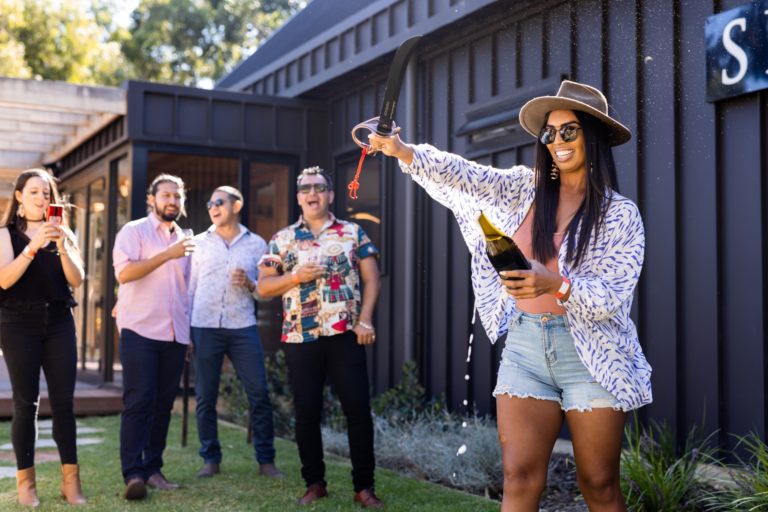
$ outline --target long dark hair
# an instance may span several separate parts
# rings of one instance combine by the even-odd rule
[[[40,178],[48,183],[50,188],[50,204],[61,204],[60,197],[56,183],[56,179],[46,170],[38,168],[32,168],[24,171],[16,178],[9,206],[4,215],[0,227],[7,227],[13,224],[19,233],[25,233],[27,226],[27,219],[18,215],[19,203],[16,197],[16,191],[22,192],[28,180],[35,177]]]
[[[585,148],[585,165],[587,169],[587,183],[584,199],[567,227],[566,260],[577,266],[582,262],[591,239],[597,239],[611,200],[611,190],[619,191],[614,160],[606,128],[599,120],[589,114],[573,111],[581,125]],[[552,180],[549,174],[553,161],[548,148],[537,139],[535,154],[536,206],[534,211],[532,241],[534,258],[544,263],[557,255],[553,239],[556,227],[556,217],[559,200],[560,180]],[[580,230],[579,237],[576,241],[576,233]]]

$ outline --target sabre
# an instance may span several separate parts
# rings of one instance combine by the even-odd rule
[[[350,199],[357,199],[357,192],[359,188],[359,178],[365,158],[371,149],[369,144],[360,140],[357,136],[357,132],[362,129],[384,136],[391,136],[396,134],[401,130],[393,120],[400,91],[406,68],[415,47],[422,36],[415,36],[406,40],[398,47],[390,67],[387,81],[385,87],[383,101],[379,116],[367,120],[356,125],[352,130],[351,135],[353,140],[362,150],[361,155],[354,178],[348,185]]]

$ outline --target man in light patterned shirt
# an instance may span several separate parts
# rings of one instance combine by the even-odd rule
[[[197,249],[192,259],[189,292],[191,327],[196,375],[196,410],[199,440],[201,445],[199,452],[204,461],[198,477],[211,477],[219,472],[222,458],[222,452],[217,433],[217,416],[216,407],[223,357],[227,354],[244,388],[249,401],[256,461],[260,462],[259,474],[274,478],[282,478],[283,474],[274,466],[275,453],[272,408],[269,399],[262,346],[256,324],[255,300],[257,296],[258,262],[268,247],[263,239],[239,223],[239,214],[243,206],[243,196],[236,188],[223,186],[216,189],[207,203],[208,212],[213,224],[207,231],[195,237]]]

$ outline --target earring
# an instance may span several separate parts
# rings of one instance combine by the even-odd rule
[[[19,203],[17,210],[17,215],[18,217],[23,218],[25,217],[25,211],[23,205],[24,204]]]
[[[552,166],[550,172],[550,179],[553,180],[557,180],[559,177],[560,172],[559,169],[553,161]]]

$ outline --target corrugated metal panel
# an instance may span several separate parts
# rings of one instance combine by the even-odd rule
[[[646,260],[634,312],[644,349],[654,369],[655,402],[643,410],[642,416],[671,423],[682,437],[693,424],[704,422],[709,432],[721,429],[721,446],[733,444],[726,432],[743,434],[753,429],[764,438],[768,413],[766,346],[768,219],[768,144],[768,95],[765,91],[711,104],[705,101],[704,23],[708,15],[743,4],[739,1],[666,2],[651,0],[583,0],[571,2],[548,2],[519,11],[502,1],[484,11],[488,21],[463,19],[434,35],[418,54],[418,126],[403,126],[406,141],[422,141],[499,166],[533,162],[532,143],[510,135],[486,150],[469,144],[467,136],[455,136],[456,130],[467,122],[467,114],[506,99],[537,94],[542,88],[555,87],[563,75],[597,86],[606,92],[614,115],[633,130],[633,141],[614,150],[622,193],[637,202],[644,216],[647,240]],[[415,292],[399,279],[406,258],[392,242],[392,268],[386,285],[392,349],[398,342],[397,330],[405,314],[396,298],[404,293],[416,293],[418,315],[419,353],[425,383],[432,394],[446,393],[450,404],[460,410],[466,398],[482,412],[493,411],[492,391],[501,345],[491,346],[477,324],[472,329],[468,255],[450,212],[418,192],[417,211],[394,214],[385,230],[397,234],[409,215],[416,215],[422,237],[416,259],[418,280]],[[359,85],[345,89],[343,75],[329,100],[334,119],[333,154],[351,151],[348,132],[352,124],[376,109],[378,93]],[[386,61],[356,70],[355,76],[383,77]],[[475,332],[469,384],[465,380],[468,333]],[[402,193],[405,177],[396,171],[391,184],[393,193]],[[429,8],[449,5],[446,0],[429,4],[427,11],[409,11],[414,19],[428,15]],[[389,382],[380,375],[376,382],[377,391],[397,382],[395,369]],[[399,367],[401,354],[387,360],[386,368]]]

